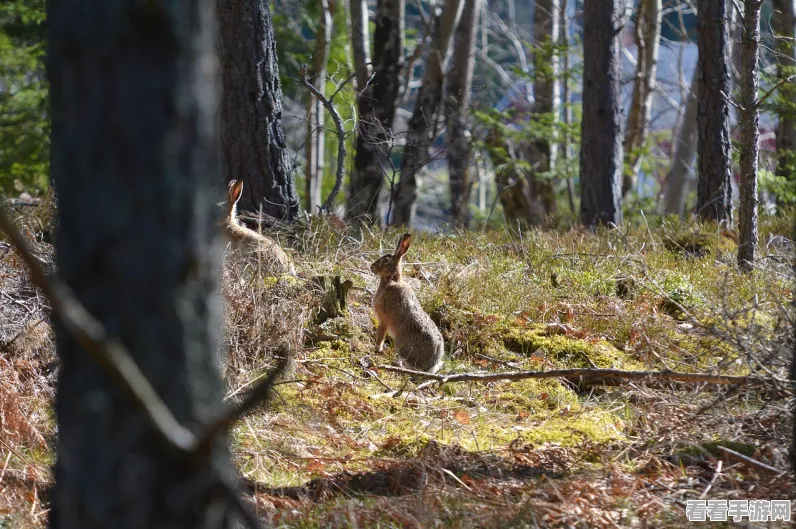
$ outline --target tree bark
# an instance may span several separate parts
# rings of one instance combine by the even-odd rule
[[[234,179],[245,181],[244,190],[238,207],[243,210],[258,211],[261,207],[265,214],[288,221],[295,218],[300,207],[293,177],[293,166],[285,140],[282,110],[282,95],[271,15],[268,0],[253,2],[242,2],[235,0],[217,0],[222,74],[223,95],[221,103],[221,124],[222,166],[225,182]]]
[[[560,44],[562,51],[562,75],[560,80],[561,86],[561,102],[563,109],[562,113],[563,129],[563,133],[561,137],[561,154],[566,170],[566,180],[568,204],[572,214],[576,214],[574,195],[574,188],[569,165],[569,161],[572,157],[571,139],[569,131],[570,124],[572,123],[572,112],[569,83],[570,68],[569,65],[569,19],[567,15],[567,0],[561,0],[560,19]]]
[[[311,213],[315,213],[322,202],[322,188],[325,165],[325,131],[324,127],[325,113],[323,105],[320,100],[310,93],[308,108],[305,179],[306,187],[306,208]],[[329,56],[332,38],[333,22],[328,0],[318,0],[321,13],[320,19],[316,35],[313,70],[311,82],[324,97]]]
[[[739,231],[738,264],[742,271],[751,271],[755,262],[758,239],[758,192],[757,177],[759,146],[759,115],[757,95],[759,87],[759,64],[760,15],[762,0],[746,0],[742,26],[743,30],[741,44],[742,49],[741,88],[741,124],[740,182],[739,193],[740,202],[739,215]]]
[[[624,197],[633,188],[642,162],[642,157],[639,151],[644,145],[648,137],[652,106],[655,88],[658,56],[661,28],[662,0],[640,0],[637,10],[635,33],[635,41],[638,53],[633,93],[624,142],[624,151],[626,171],[624,175],[622,192]]]
[[[560,6],[558,0],[537,0],[534,9],[534,38],[536,42],[533,59],[534,67],[534,90],[535,104],[534,111],[544,122],[551,121],[555,135],[560,111],[558,74],[559,74],[558,54],[553,48],[559,41],[559,15]],[[558,146],[555,140],[541,139],[534,143],[528,151],[531,168],[529,179],[532,197],[541,211],[542,220],[557,213],[555,190],[550,173],[555,167],[558,154]]]
[[[424,75],[412,116],[409,121],[402,162],[400,180],[395,192],[394,208],[392,224],[399,226],[412,226],[420,183],[419,172],[428,160],[428,150],[437,128],[437,113],[442,97],[445,64],[451,38],[461,11],[463,0],[446,0],[444,7],[436,18],[434,33],[426,61]]]
[[[459,23],[455,32],[452,59],[447,85],[447,98],[446,111],[448,123],[448,164],[451,200],[451,212],[453,223],[458,226],[465,227],[469,224],[468,204],[472,184],[470,176],[470,145],[467,118],[469,111],[474,65],[474,50],[478,16],[481,8],[481,0],[465,0]]]
[[[673,214],[682,215],[684,211],[686,190],[696,154],[697,141],[696,137],[697,125],[697,115],[698,103],[697,94],[699,83],[699,68],[694,71],[685,110],[678,128],[673,147],[674,153],[672,165],[666,179],[666,185],[664,199],[664,209],[667,214]]]
[[[624,20],[622,0],[584,0],[584,52],[582,137],[580,159],[581,199],[581,222],[590,228],[600,224],[620,224],[622,220],[621,195],[623,160],[620,95],[619,40]]]
[[[697,120],[698,136],[698,188],[697,215],[704,220],[711,219],[719,222],[732,220],[732,202],[730,143],[730,103],[728,99],[730,92],[729,35],[727,20],[727,0],[700,0],[698,12],[698,43],[699,51],[698,66],[700,77]]]
[[[379,197],[384,179],[384,167],[390,167],[389,157],[394,142],[392,129],[398,95],[401,83],[400,76],[403,66],[404,26],[404,0],[378,0],[376,11],[376,29],[374,33],[373,60],[373,76],[368,85],[364,87],[358,101],[358,133],[355,157],[347,203],[347,217],[352,220],[371,220],[380,223],[382,218]]]
[[[216,239],[217,202],[223,193],[218,157],[215,34],[213,0],[175,0],[167,4],[115,0],[93,5],[77,0],[48,1],[48,75],[51,85],[52,132],[51,169],[59,204],[56,259],[60,274],[86,308],[126,345],[135,361],[179,422],[185,426],[202,425],[221,412],[222,386],[217,364],[218,332],[221,322],[214,277],[220,259]],[[214,473],[230,471],[230,457],[224,441],[218,442],[208,459],[190,467],[179,453],[162,445],[150,422],[56,320],[57,348],[61,363],[55,407],[58,430],[57,460],[49,523],[52,528],[221,528],[226,509],[210,486]]]
[[[777,174],[784,176],[791,182],[796,183],[796,83],[792,80],[782,84],[779,89],[781,101],[779,116],[779,125],[776,137],[777,167]],[[796,74],[796,0],[773,0],[775,13],[771,20],[775,35],[779,37],[775,42],[775,48],[777,52],[777,78],[782,81]]]
[[[369,26],[367,0],[350,0],[350,15],[352,50],[357,86],[357,90],[363,91],[370,78],[372,70],[370,55],[370,47]]]

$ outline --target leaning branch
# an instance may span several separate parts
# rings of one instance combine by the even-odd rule
[[[615,369],[601,369],[587,368],[561,369],[545,371],[516,371],[497,373],[462,373],[446,375],[429,373],[385,365],[378,365],[378,369],[440,381],[441,383],[470,381],[479,382],[489,382],[507,380],[514,380],[560,378],[565,379],[574,383],[584,383],[610,385],[615,385],[621,381],[659,381],[696,384],[700,383],[720,385],[742,385],[765,380],[755,377],[747,376],[714,375],[702,373],[686,373],[667,370],[657,371],[626,371]]]
[[[327,99],[309,80],[306,71],[306,66],[302,72],[302,82],[309,90],[323,105],[331,115],[335,123],[338,145],[337,166],[335,183],[323,206],[323,210],[328,213],[332,210],[336,198],[341,188],[344,176],[346,151],[345,144],[345,132],[342,118],[334,106],[331,99]]]

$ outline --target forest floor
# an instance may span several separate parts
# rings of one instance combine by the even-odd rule
[[[419,390],[401,374],[363,365],[366,356],[376,365],[393,362],[392,348],[375,352],[372,300],[377,284],[369,263],[393,249],[399,232],[352,232],[335,223],[315,220],[282,240],[292,251],[300,278],[279,280],[261,275],[255,263],[225,268],[221,294],[226,307],[224,372],[232,402],[273,366],[275,352],[290,350],[294,361],[271,402],[236,425],[232,437],[233,454],[260,516],[275,527],[687,527],[686,499],[792,499],[795,491],[788,463],[791,400],[783,385],[754,386],[624,382],[610,385],[549,379],[434,384]],[[734,234],[710,226],[670,221],[590,234],[582,230],[513,232],[497,230],[415,235],[403,273],[445,336],[447,357],[442,374],[571,368],[607,368],[757,376],[785,380],[792,352],[793,284],[792,215],[763,220],[759,265],[751,276],[736,271]],[[0,527],[42,527],[48,511],[43,492],[50,485],[55,429],[52,405],[57,368],[46,302],[30,284],[14,250],[0,239]],[[353,281],[343,315],[319,322],[325,291],[312,279],[318,276]],[[17,215],[31,239],[44,230],[46,214]],[[39,256],[52,262],[52,247],[38,242]],[[750,457],[750,464],[725,449]]]

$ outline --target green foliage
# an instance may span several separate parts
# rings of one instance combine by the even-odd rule
[[[45,5],[44,0],[13,0],[0,5],[0,192],[5,193],[26,191],[32,194],[42,194],[48,187],[50,125],[48,113],[48,88],[45,75],[44,60],[44,37]]]

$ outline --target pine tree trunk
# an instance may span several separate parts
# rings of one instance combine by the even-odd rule
[[[658,54],[661,30],[662,0],[640,0],[637,10],[635,33],[635,41],[638,53],[633,93],[624,142],[624,153],[627,170],[624,175],[622,192],[624,197],[633,188],[642,162],[642,157],[639,151],[644,145],[648,137],[652,106],[656,81]]]
[[[292,220],[298,214],[299,202],[293,178],[293,166],[285,140],[282,110],[282,96],[269,1],[243,2],[236,0],[217,0],[223,92],[221,104],[221,125],[222,167],[225,181],[242,179],[245,183],[239,209],[255,212],[261,208],[265,214],[284,220]]]
[[[367,0],[350,0],[349,18],[351,26],[351,30],[352,52],[356,77],[356,86],[358,91],[363,91],[370,78],[372,70],[370,55],[369,23],[368,16]]]
[[[478,17],[481,7],[481,0],[465,0],[459,23],[455,32],[452,58],[447,87],[446,111],[448,124],[448,162],[451,202],[451,212],[453,223],[458,226],[465,227],[469,224],[468,204],[472,184],[470,176],[470,145],[467,119],[471,97],[471,88],[474,66],[474,49]]]
[[[534,9],[534,37],[537,43],[533,58],[534,68],[534,92],[535,102],[534,113],[541,116],[544,121],[552,120],[554,135],[560,109],[558,76],[559,72],[558,55],[554,47],[559,41],[559,15],[560,6],[558,0],[537,0]],[[531,168],[529,176],[532,197],[541,213],[542,223],[546,217],[557,215],[557,208],[554,185],[549,173],[555,168],[558,154],[558,147],[556,139],[539,139],[528,151]]]
[[[699,50],[698,67],[701,81],[699,85],[697,121],[698,137],[698,187],[697,216],[718,221],[732,221],[732,202],[730,143],[730,103],[727,98],[730,94],[729,34],[727,20],[727,0],[700,0],[698,12],[698,44]]]
[[[108,0],[90,8],[83,0],[48,2],[48,75],[51,85],[52,132],[51,169],[58,201],[57,266],[61,275],[87,309],[127,346],[131,355],[178,421],[187,427],[204,424],[219,413],[223,394],[217,362],[218,332],[221,322],[214,278],[220,258],[216,240],[217,202],[223,193],[218,156],[214,0],[174,0],[168,4]],[[61,363],[55,407],[59,435],[49,525],[58,529],[222,528],[226,511],[211,486],[215,472],[230,472],[230,454],[221,441],[208,459],[190,467],[178,453],[164,446],[138,408],[57,322],[57,349]]]
[[[347,218],[380,222],[383,216],[378,202],[384,179],[384,168],[391,166],[389,158],[394,141],[392,129],[399,89],[401,84],[400,75],[403,67],[404,17],[405,0],[378,0],[376,8],[376,28],[374,34],[373,59],[373,77],[358,99],[359,113],[356,152],[347,201]]]
[[[457,24],[463,2],[462,0],[446,0],[443,9],[436,18],[434,33],[427,57],[424,75],[412,116],[409,121],[402,161],[400,180],[395,191],[394,210],[392,224],[399,226],[411,226],[413,222],[417,197],[420,184],[419,172],[428,161],[428,150],[437,128],[437,113],[442,97],[445,65],[452,35]]]
[[[572,215],[576,213],[573,181],[569,167],[569,161],[572,157],[569,127],[572,122],[572,111],[569,84],[570,69],[569,64],[570,45],[569,36],[569,18],[567,14],[567,0],[561,0],[560,19],[560,41],[562,60],[562,75],[560,80],[561,88],[562,119],[564,132],[561,136],[561,146],[560,151],[566,171],[566,180],[568,204]]]
[[[751,271],[754,266],[758,239],[758,195],[757,174],[759,146],[759,114],[757,96],[759,85],[759,62],[760,16],[762,0],[746,0],[743,20],[741,72],[741,122],[740,185],[739,231],[738,264],[743,271]]]
[[[622,10],[625,3],[621,0],[584,0],[584,53],[582,134],[580,160],[581,198],[581,223],[590,227],[600,224],[620,224],[622,220],[621,195],[623,160],[620,95],[619,38],[624,20]]]
[[[686,190],[696,154],[697,138],[697,113],[698,103],[697,94],[699,83],[699,71],[697,67],[694,72],[684,112],[680,122],[674,142],[674,154],[671,168],[667,176],[664,200],[664,209],[667,214],[673,214],[682,215],[685,207]]]
[[[779,92],[784,104],[779,113],[779,125],[776,137],[777,161],[777,174],[784,176],[791,182],[796,183],[796,82],[792,79],[780,85]],[[773,0],[775,14],[771,18],[771,23],[775,34],[780,37],[775,40],[775,48],[777,52],[777,79],[783,80],[796,75],[796,0]]]
[[[311,213],[316,213],[323,201],[322,194],[322,188],[325,165],[325,131],[324,127],[325,115],[325,110],[322,103],[313,94],[308,94],[309,103],[308,108],[305,181],[306,185],[306,208]],[[315,50],[313,58],[313,74],[310,80],[320,93],[325,95],[325,89],[327,73],[327,65],[329,57],[332,37],[333,23],[328,0],[319,0],[321,15],[316,34]]]

